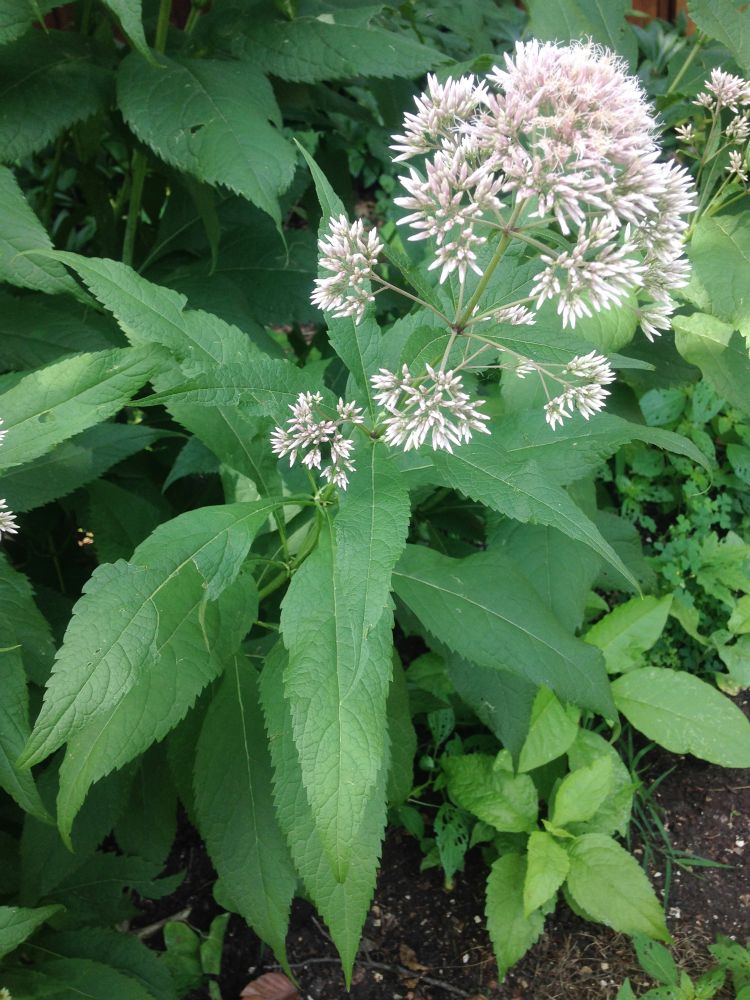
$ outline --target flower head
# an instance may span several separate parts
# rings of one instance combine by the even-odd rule
[[[329,276],[316,279],[311,299],[314,304],[338,317],[353,316],[356,324],[361,321],[368,303],[374,300],[369,283],[374,274],[373,269],[378,255],[383,247],[374,228],[366,234],[361,219],[351,225],[343,214],[336,219],[330,219],[328,234],[319,240],[320,266],[334,273]]]
[[[294,465],[298,455],[302,455],[301,462],[308,469],[318,469],[322,477],[342,489],[346,489],[348,482],[347,472],[354,471],[355,466],[351,459],[354,443],[340,432],[345,423],[358,424],[363,423],[362,410],[353,403],[345,403],[341,398],[337,405],[337,419],[332,419],[319,415],[318,409],[324,400],[320,392],[299,394],[295,403],[289,405],[292,415],[285,428],[277,426],[271,434],[271,449],[279,457],[289,457],[290,466]],[[330,464],[322,466],[326,454]]]
[[[9,510],[5,499],[0,499],[0,540],[3,534],[16,534],[18,530],[18,525],[15,519],[15,515]]]
[[[464,390],[462,380],[455,372],[437,370],[426,364],[424,375],[413,377],[405,365],[400,376],[385,369],[371,379],[371,383],[377,391],[374,397],[390,415],[384,420],[385,431],[384,442],[401,447],[406,451],[419,447],[429,438],[432,449],[452,452],[453,447],[471,439],[473,431],[489,433],[484,423],[490,418],[479,411],[480,402],[473,402]]]

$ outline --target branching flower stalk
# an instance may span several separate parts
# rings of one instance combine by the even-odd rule
[[[438,307],[409,292],[402,293],[446,322],[446,343],[435,362],[392,372],[384,368],[370,379],[382,414],[380,429],[384,442],[407,451],[427,443],[434,449],[449,451],[469,441],[475,432],[489,434],[489,418],[467,392],[461,372],[502,370],[506,377],[539,376],[546,394],[545,417],[553,429],[576,412],[587,419],[604,407],[614,375],[607,359],[593,351],[556,366],[518,353],[502,343],[507,327],[533,325],[548,302],[554,303],[563,329],[614,306],[634,310],[648,340],[669,329],[676,304],[672,292],[688,283],[688,266],[683,250],[689,215],[696,210],[695,188],[687,170],[672,161],[660,161],[656,122],[642,87],[616,55],[589,42],[566,46],[531,41],[520,44],[481,82],[472,75],[440,82],[434,75],[393,141],[394,160],[410,164],[400,180],[405,193],[394,200],[407,213],[398,221],[410,230],[409,241],[429,241],[432,251],[429,265],[452,300],[453,321]],[[382,245],[375,230],[341,216],[332,220],[319,245],[324,276],[317,279],[312,302],[336,317],[351,317],[357,326],[381,289],[400,290],[376,273]],[[274,453],[303,463],[343,490],[347,484],[353,446],[344,425],[356,425],[357,406],[340,402],[336,421],[312,414],[321,401],[308,393],[299,396],[287,428],[276,427],[272,437]],[[512,246],[519,253],[530,276],[512,299],[497,291],[504,283],[493,280]],[[714,119],[720,106],[737,109],[746,99],[746,84],[721,73],[713,79]],[[733,156],[729,169],[741,179],[745,161]],[[737,119],[730,130],[735,137],[744,136],[746,121]],[[461,337],[466,342],[463,352],[453,350]]]

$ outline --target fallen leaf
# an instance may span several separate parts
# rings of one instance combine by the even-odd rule
[[[299,1000],[299,994],[295,986],[283,973],[271,972],[262,975],[249,983],[242,991],[240,995],[241,1000]]]
[[[416,952],[406,944],[403,943],[399,945],[399,956],[401,964],[408,969],[415,972],[426,972],[428,967],[420,963],[417,959]]]

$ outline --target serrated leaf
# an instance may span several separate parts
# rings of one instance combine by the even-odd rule
[[[0,279],[21,287],[37,290],[50,294],[65,293],[78,294],[78,287],[59,263],[40,255],[31,255],[29,251],[41,250],[48,251],[53,247],[49,237],[24,197],[11,170],[0,165],[0,213],[3,219],[3,228],[0,234]]]
[[[19,648],[5,648],[0,654],[0,683],[3,693],[0,703],[0,788],[7,792],[23,810],[43,821],[50,822],[51,818],[40,797],[31,773],[19,769],[15,763],[29,736],[28,700],[27,681]]]
[[[750,767],[750,723],[736,705],[712,686],[690,674],[665,668],[644,667],[626,674],[612,683],[612,693],[618,708],[634,727],[659,744],[674,753],[688,753],[724,767]]]
[[[637,60],[636,37],[625,18],[630,9],[629,0],[566,0],[565,4],[550,4],[540,0],[528,0],[529,17],[528,36],[548,41],[559,42],[576,41],[582,38],[590,38],[624,56],[633,68]]]
[[[88,1000],[153,1000],[153,994],[140,984],[136,979],[101,962],[82,958],[59,958],[37,964],[27,972],[27,982],[31,979],[31,992],[24,988],[24,972],[12,972],[5,979],[17,1000],[33,1000],[43,997],[53,1000],[67,1000],[70,996],[84,997]]]
[[[359,453],[357,474],[340,500],[340,512],[334,523],[325,515],[317,548],[295,574],[282,604],[281,633],[290,658],[284,676],[285,694],[290,706],[302,775],[318,834],[339,879],[346,878],[350,850],[365,811],[369,795],[382,768],[386,744],[386,701],[392,666],[391,572],[404,546],[410,511],[406,488],[395,464],[382,447],[366,445]]]
[[[595,710],[611,718],[614,712],[602,659],[585,651],[587,646],[564,630],[512,564],[496,552],[480,553],[458,561],[420,546],[408,546],[394,573],[394,586],[397,593],[428,631],[460,655],[487,668],[502,668],[553,690],[562,698]]]
[[[38,12],[33,9],[31,0],[5,0],[0,10],[0,44],[6,44],[12,41],[27,31],[38,16]]]
[[[243,54],[262,70],[282,79],[309,83],[358,77],[385,78],[399,77],[416,78],[447,58],[438,51],[409,38],[406,34],[386,31],[378,28],[338,23],[336,14],[330,18],[300,17],[290,21],[255,22],[243,45]]]
[[[501,979],[516,962],[520,960],[541,935],[544,924],[544,915],[538,910],[525,915],[523,896],[527,865],[525,857],[510,852],[502,856],[493,863],[487,882],[486,914],[487,926],[497,961]]]
[[[750,379],[750,362],[747,345],[731,324],[704,313],[695,313],[689,316],[676,316],[674,322],[675,344],[679,352],[686,360],[700,368],[703,375],[717,393],[723,398],[746,413],[750,413],[747,390]]]
[[[128,802],[113,831],[120,851],[160,865],[164,865],[174,842],[177,830],[177,796],[163,746],[158,745],[149,748],[142,757],[132,782]]]
[[[661,428],[653,428],[627,421],[613,414],[601,413],[584,426],[570,422],[552,432],[541,413],[524,411],[504,418],[499,435],[501,444],[515,460],[533,461],[547,480],[558,485],[566,485],[587,477],[600,468],[603,462],[617,451],[621,445],[634,441],[641,441],[687,457],[711,472],[711,463],[689,439]]]
[[[110,417],[120,410],[164,363],[164,355],[157,346],[137,348],[125,348],[71,357],[29,374],[0,396],[0,404],[7,436],[0,454],[0,469],[6,469],[29,462],[45,454],[61,442]]]
[[[576,839],[570,850],[570,872],[565,883],[575,903],[593,919],[614,929],[628,934],[641,933],[660,940],[669,941],[670,937],[665,926],[663,910],[643,870],[635,859],[611,838],[592,832]]]
[[[326,922],[341,958],[348,987],[359,945],[361,932],[372,898],[386,817],[385,791],[387,764],[387,752],[383,764],[383,769],[370,793],[363,818],[348,851],[351,859],[345,879],[340,882],[331,866],[315,825],[302,779],[297,751],[294,744],[290,711],[283,695],[282,676],[286,656],[280,643],[267,661],[261,677],[261,693],[274,767],[274,794],[278,819],[287,840],[296,867],[310,896]]]
[[[19,295],[0,290],[0,362],[5,369],[17,371],[34,368],[56,361],[65,355],[84,351],[92,352],[125,345],[110,318],[68,297],[26,293]]]
[[[0,906],[0,959],[11,952],[28,938],[39,927],[55,914],[64,908],[56,904],[37,908],[32,908]]]
[[[450,795],[459,806],[502,832],[515,833],[528,832],[536,828],[538,809],[538,799],[533,780],[527,775],[516,775],[494,767],[494,760],[491,756],[482,754],[465,754],[460,756],[444,758],[442,764],[447,777],[447,786]]]
[[[36,684],[43,684],[48,675],[54,655],[54,646],[48,622],[37,608],[31,584],[23,574],[13,569],[5,556],[0,554],[0,648],[18,647],[27,674]]]
[[[89,41],[81,35],[70,31],[31,31],[14,43],[4,47],[0,64],[0,161],[9,162],[21,160],[42,149],[66,128],[91,116],[104,106],[112,81],[111,72],[95,62]]]
[[[584,637],[586,641],[602,650],[609,673],[624,673],[640,665],[644,654],[654,645],[661,635],[668,619],[672,603],[672,594],[661,598],[650,596],[634,598],[619,605],[589,628]]]
[[[194,778],[196,815],[199,829],[216,870],[234,905],[264,942],[269,944],[280,962],[287,968],[285,941],[290,906],[297,879],[275,816],[272,798],[271,763],[264,729],[255,669],[247,659],[235,656],[228,666],[220,687],[206,715],[197,748]]]
[[[576,739],[568,751],[568,763],[572,770],[590,766],[604,756],[610,758],[612,769],[612,790],[591,818],[581,823],[572,822],[568,830],[575,834],[594,832],[610,835],[616,832],[624,836],[627,830],[630,818],[635,786],[630,774],[615,748],[599,734],[587,729],[579,729]]]
[[[507,516],[523,522],[541,523],[555,528],[572,538],[586,544],[627,578],[631,579],[629,571],[595,526],[564,490],[547,480],[533,462],[514,459],[494,439],[483,437],[474,439],[452,454],[436,453],[433,459],[438,481]]]
[[[669,952],[664,946],[649,938],[636,935],[634,941],[635,948],[637,957],[642,969],[653,979],[668,986],[677,986],[679,979],[677,965]]]
[[[192,667],[202,670],[201,657],[212,657],[205,644],[211,629],[211,603],[236,579],[254,537],[276,504],[273,500],[204,508],[184,514],[161,526],[136,550],[130,562],[99,566],[84,590],[84,595],[77,604],[45,693],[45,700],[24,756],[26,765],[37,763],[77,732],[117,706],[131,688],[152,673],[158,675],[161,656],[175,656],[174,636],[168,630],[183,625],[190,630],[184,639],[188,648],[198,639],[197,650],[203,650]]]
[[[387,702],[388,731],[391,750],[391,760],[387,788],[387,796],[389,808],[403,804],[409,796],[413,786],[413,763],[417,745],[417,737],[411,718],[408,689],[405,674],[398,655],[393,656],[393,676]]]
[[[45,936],[45,947],[59,955],[94,960],[106,955],[108,965],[135,980],[155,1000],[176,1000],[175,987],[166,965],[152,949],[147,947],[136,935],[98,927],[90,927],[72,931],[60,932]]]
[[[739,10],[731,0],[690,0],[689,9],[690,15],[702,32],[724,44],[745,73],[750,73],[750,16],[746,8]]]
[[[256,67],[247,63],[184,58],[177,60],[159,54],[154,66],[134,52],[120,64],[117,82],[118,103],[126,121],[138,137],[167,162],[207,182],[222,184],[251,201],[272,217],[279,228],[282,222],[277,196],[291,183],[296,158],[292,147],[276,126],[281,124],[281,116],[269,82]]]
[[[545,688],[540,688],[536,694],[529,722],[528,733],[519,757],[518,769],[522,772],[530,771],[562,756],[569,748],[578,734],[578,711],[571,707],[565,708],[553,693]]]
[[[3,494],[10,508],[16,512],[28,511],[65,496],[102,475],[116,464],[144,449],[160,438],[160,430],[143,425],[133,425],[109,422],[91,428],[56,446],[44,455],[32,461],[3,472],[2,479]]]
[[[571,771],[562,780],[556,790],[551,806],[550,822],[557,828],[563,828],[572,823],[590,820],[614,789],[613,761],[607,756],[602,756],[590,764]]]
[[[150,62],[154,62],[153,56],[145,38],[142,21],[142,7],[141,0],[104,0],[105,4],[116,16],[124,33],[128,38],[133,46]]]
[[[527,917],[536,910],[548,904],[553,898],[567,877],[570,866],[568,854],[554,839],[549,833],[541,831],[533,831],[529,838],[527,848],[527,867],[523,892],[524,913]]]

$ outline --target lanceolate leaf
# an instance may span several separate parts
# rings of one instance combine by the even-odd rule
[[[241,577],[219,595],[217,600],[207,604],[205,580],[192,561],[178,581],[166,586],[160,596],[158,627],[153,638],[153,658],[123,696],[110,697],[108,703],[80,725],[68,739],[66,755],[60,769],[60,789],[57,800],[58,824],[63,840],[68,844],[72,824],[91,785],[113,770],[124,765],[161,739],[182,720],[204,687],[218,676],[249,630],[257,614],[257,591],[251,577]]]
[[[125,348],[91,354],[76,355],[25,376],[19,383],[0,396],[0,405],[7,437],[0,452],[0,468],[5,469],[25,463],[44,455],[61,442],[114,415],[164,365],[165,355],[157,346],[138,348]]]
[[[245,657],[233,657],[205,719],[198,744],[195,768],[195,808],[199,828],[224,889],[238,910],[263,940],[271,946],[280,962],[286,964],[285,939],[290,906],[296,883],[296,876],[275,817],[272,799],[271,764],[260,705],[256,669]]]
[[[112,86],[111,72],[95,63],[90,45],[82,35],[69,31],[31,31],[12,45],[3,48],[0,64],[0,161],[14,162],[42,149],[64,129],[91,116],[102,107]]]
[[[275,125],[281,124],[281,116],[269,83],[253,64],[203,59],[172,60],[160,54],[157,65],[151,65],[139,55],[133,53],[121,63],[118,76],[118,103],[125,119],[138,137],[149,145],[167,162],[207,182],[222,184],[251,201],[270,215],[280,227],[281,217],[277,197],[291,182],[296,158],[292,146]]]
[[[63,908],[57,905],[51,905],[38,908],[31,908],[0,906],[0,958],[12,951],[25,940],[40,926],[53,915]]]
[[[47,677],[54,655],[54,647],[48,623],[40,612],[36,605],[31,585],[23,574],[13,569],[5,557],[0,555],[0,647],[7,648],[18,646],[25,670],[30,678],[37,684],[43,684]]]
[[[300,82],[312,82],[365,76],[379,78],[402,77],[415,78],[445,59],[439,52],[419,43],[407,36],[365,26],[337,23],[335,15],[329,19],[306,17],[263,24],[256,21],[245,45],[245,53],[255,66],[282,79]]]
[[[0,703],[0,786],[28,813],[44,821],[52,821],[37,791],[31,772],[18,769],[15,763],[29,735],[28,702],[27,680],[19,648],[5,648],[0,654],[0,683],[3,693]]]
[[[549,4],[541,0],[529,0],[530,21],[528,31],[530,36],[546,40],[567,42],[587,37],[621,54],[634,66],[637,58],[637,49],[635,36],[625,19],[625,14],[631,9],[627,0],[568,0],[563,4]]]
[[[73,996],[96,1000],[153,1000],[153,994],[134,977],[111,967],[101,961],[79,958],[58,958],[39,964],[27,970],[16,970],[5,979],[17,998],[48,997],[52,1000],[60,1000],[65,996]]]
[[[431,634],[465,658],[487,668],[502,668],[555,691],[560,697],[613,718],[615,713],[601,654],[566,632],[511,562],[496,552],[481,553],[464,559],[453,559],[421,546],[408,546],[394,573],[394,586],[397,594]]]
[[[382,769],[386,742],[386,700],[392,671],[392,615],[389,596],[391,572],[404,546],[409,516],[408,496],[402,478],[383,447],[366,445],[359,455],[359,466],[348,491],[343,494],[335,524],[325,515],[318,547],[295,575],[282,605],[281,632],[290,657],[285,674],[285,693],[289,702],[303,780],[322,845],[339,880],[346,877],[353,844],[375,782]]]
[[[156,679],[176,654],[176,645],[170,629],[187,629],[184,641],[188,647],[196,643],[197,669],[210,647],[209,638],[219,622],[211,621],[211,604],[238,575],[255,534],[277,504],[273,500],[204,508],[183,515],[161,526],[136,550],[130,562],[101,565],[95,572],[76,606],[48,686],[45,701],[25,753],[25,764],[38,763],[83,728],[101,717],[108,718],[134,686],[151,675]]]
[[[487,925],[497,960],[501,978],[505,976],[509,968],[519,960],[541,935],[544,923],[544,916],[538,909],[526,915],[524,904],[524,887],[526,876],[526,859],[519,854],[508,853],[494,861],[487,883],[486,912]]]
[[[345,879],[338,878],[320,838],[302,780],[298,755],[294,744],[289,706],[284,700],[282,678],[286,657],[280,643],[266,662],[261,679],[261,693],[267,725],[274,768],[274,795],[279,822],[287,839],[295,865],[311,898],[327,923],[343,963],[347,986],[350,982],[352,967],[359,947],[361,930],[372,899],[386,816],[385,789],[389,755],[384,754],[382,770],[368,796],[362,821],[349,846],[350,862]]]
[[[39,255],[29,255],[28,251],[40,250],[49,251],[52,245],[46,232],[24,197],[12,173],[8,168],[0,167],[0,212],[3,222],[0,238],[0,279],[15,285],[48,293],[78,293],[78,287],[59,263]]]
[[[143,29],[142,20],[141,0],[103,0],[118,19],[123,31],[128,37],[133,46],[149,61],[154,62],[153,56],[146,41]]]
[[[541,523],[556,528],[570,537],[586,544],[627,578],[637,585],[622,561],[596,527],[564,490],[549,482],[533,462],[515,459],[490,438],[481,436],[464,445],[453,454],[438,452],[433,459],[439,481],[507,516],[523,522]]]
[[[690,0],[690,14],[699,28],[711,38],[716,39],[726,46],[745,73],[750,75],[750,13],[743,6],[739,11],[733,0]]]

